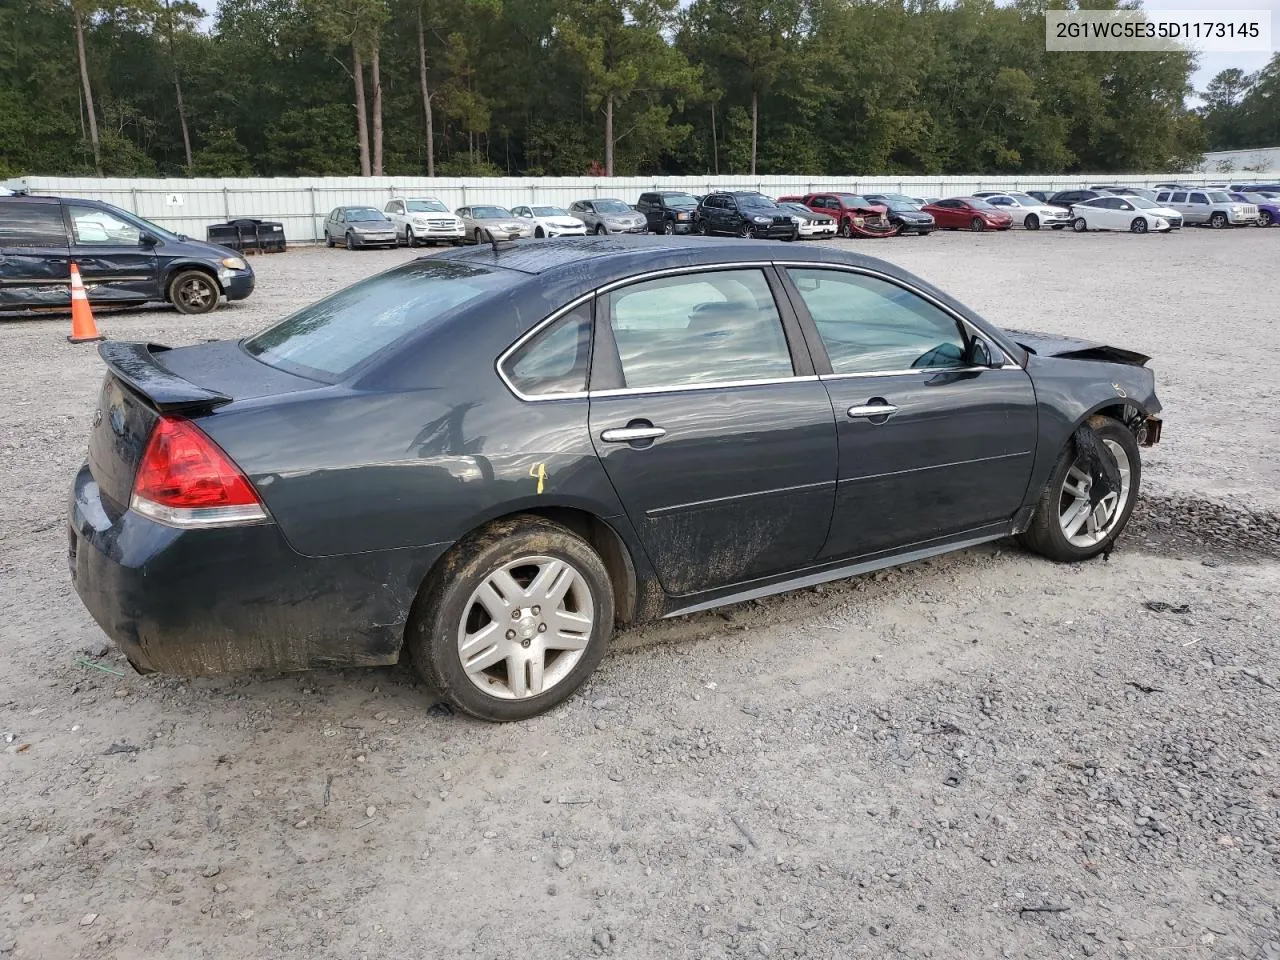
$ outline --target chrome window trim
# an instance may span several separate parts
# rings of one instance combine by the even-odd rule
[[[1021,368],[998,343],[992,342],[984,332],[976,327],[966,318],[933,296],[897,278],[883,272],[863,267],[817,261],[774,261],[774,266],[785,269],[794,267],[820,269],[831,269],[868,276],[885,281],[918,296],[958,322],[972,336],[980,336],[1005,359],[1001,367],[979,367],[962,369],[973,370]],[[886,371],[870,373],[838,374],[822,375],[823,379],[830,377],[869,376],[885,376],[898,374],[905,371]],[[909,368],[906,372],[918,372],[922,369],[952,370],[960,373],[962,368]]]
[[[762,385],[918,374],[923,372],[942,373],[968,373],[999,369],[1022,369],[998,343],[993,342],[965,318],[932,296],[888,274],[871,269],[826,261],[753,260],[664,268],[613,281],[576,298],[538,322],[503,351],[495,361],[495,372],[510,392],[522,402],[537,403],[632,395],[646,395]],[[738,269],[765,269],[771,267],[785,269],[791,267],[839,270],[881,279],[923,298],[959,323],[972,335],[981,336],[1005,358],[1001,367],[931,368],[909,368],[900,370],[813,375],[636,388],[624,388],[543,395],[528,395],[519,390],[505,372],[504,365],[511,355],[546,328],[573,310],[596,297],[622,287],[668,276]]]

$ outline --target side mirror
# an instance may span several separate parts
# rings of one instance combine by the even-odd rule
[[[968,358],[970,366],[992,368],[1002,367],[1005,361],[1002,353],[980,336],[974,336],[970,341]]]
[[[148,232],[142,232],[139,237],[139,244],[144,247],[155,247],[159,242],[159,238]]]

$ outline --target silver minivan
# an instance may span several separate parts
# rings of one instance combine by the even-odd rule
[[[1254,225],[1258,220],[1258,210],[1256,205],[1234,201],[1225,190],[1191,190],[1161,190],[1156,197],[1156,203],[1175,210],[1182,214],[1187,225],[1207,224],[1216,229],[1231,225]]]

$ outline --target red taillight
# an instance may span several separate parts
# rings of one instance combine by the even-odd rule
[[[161,416],[153,428],[136,475],[132,504],[136,511],[157,520],[179,526],[200,526],[260,521],[267,518],[260,499],[246,476],[211,439],[190,421],[177,417]]]

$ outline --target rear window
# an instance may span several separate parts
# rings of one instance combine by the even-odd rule
[[[67,247],[68,241],[59,203],[33,203],[25,201],[0,201],[0,247],[19,248],[36,248]]]
[[[305,308],[244,342],[245,350],[263,362],[295,374],[329,382],[339,381],[370,359],[408,337],[429,328],[464,305],[519,283],[520,274],[458,262],[428,259],[410,263],[392,271],[362,281]]]

